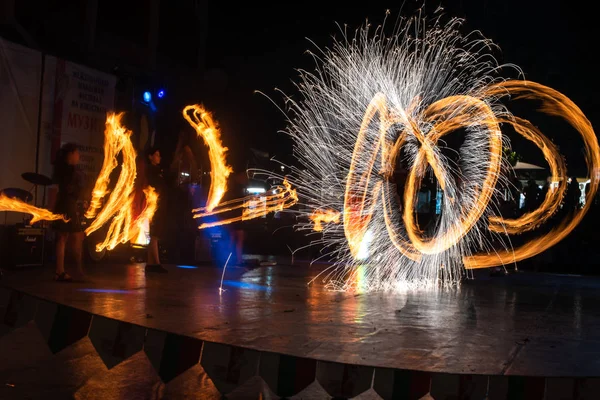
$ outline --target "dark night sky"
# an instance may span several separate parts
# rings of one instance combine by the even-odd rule
[[[181,124],[180,109],[191,102],[204,103],[221,123],[224,139],[233,150],[253,146],[277,154],[289,152],[289,142],[286,136],[276,132],[285,128],[284,117],[270,100],[254,92],[260,90],[282,105],[282,95],[275,91],[276,86],[291,96],[296,94],[291,81],[297,77],[296,68],[314,69],[313,61],[304,51],[313,48],[307,37],[323,48],[332,44],[331,35],[339,33],[336,23],[347,24],[350,31],[364,23],[367,18],[374,26],[382,22],[386,9],[390,9],[390,28],[398,15],[411,16],[423,4],[423,0],[389,1],[371,0],[354,4],[348,1],[258,2],[208,1],[207,26],[201,27],[194,15],[196,5],[203,1],[162,1],[160,5],[159,36],[158,48],[164,64],[182,63],[195,68],[200,32],[206,32],[206,73],[193,75],[191,79],[205,84],[194,84],[185,80],[185,94],[170,92],[165,126],[174,126],[172,120]],[[496,55],[500,63],[514,63],[522,68],[526,78],[552,87],[562,92],[578,104],[594,125],[600,122],[599,100],[600,82],[596,75],[596,41],[600,33],[595,11],[588,5],[558,0],[439,0],[425,2],[423,15],[431,16],[441,4],[446,15],[466,18],[463,33],[478,30],[501,47]],[[85,11],[77,0],[53,0],[45,2],[32,0],[17,3],[20,20],[41,42],[47,44],[49,53],[77,60],[77,41],[83,28],[81,14]],[[146,0],[102,0],[98,10],[98,29],[125,38],[136,45],[143,55],[147,39],[148,9]],[[569,162],[570,172],[584,173],[580,139],[566,124],[533,115],[534,105],[528,103],[526,107],[513,110],[520,116],[529,118],[557,143]],[[512,143],[528,162],[543,163],[540,152],[515,137]],[[51,24],[66,27],[60,32],[78,36],[65,40],[63,36],[54,36],[45,22],[52,14]]]
[[[278,110],[264,97],[254,94],[254,90],[262,90],[281,104],[281,96],[272,90],[277,87],[290,94],[295,94],[290,81],[296,77],[295,67],[312,68],[312,59],[303,52],[312,47],[306,37],[323,46],[331,45],[331,35],[337,33],[336,21],[356,28],[368,18],[374,25],[381,22],[387,8],[394,18],[399,12],[408,17],[423,2],[373,1],[354,4],[345,1],[317,2],[279,2],[271,6],[267,3],[249,2],[234,6],[227,2],[211,2],[209,8],[207,63],[211,77],[226,74],[227,82],[219,100],[206,100],[207,105],[213,104],[217,115],[229,129],[244,137],[242,144],[254,143],[272,152],[282,151],[285,147],[286,136],[274,133],[286,126]],[[579,105],[594,124],[600,120],[597,108],[598,79],[596,75],[592,42],[598,35],[598,25],[591,10],[576,8],[575,4],[552,0],[488,0],[465,0],[461,1],[441,1],[447,15],[466,18],[464,32],[476,29],[496,42],[503,51],[498,55],[500,63],[515,63],[525,71],[526,78],[551,86],[567,95]],[[554,137],[562,152],[572,159],[571,168],[581,168],[580,142],[573,139],[574,133],[562,125],[531,119],[550,136]],[[538,162],[540,154],[514,140],[515,145],[528,161]],[[440,2],[425,2],[426,14],[432,14]]]

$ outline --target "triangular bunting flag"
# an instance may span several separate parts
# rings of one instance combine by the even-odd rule
[[[541,377],[530,377],[510,376],[508,380],[508,386],[507,399],[516,400],[543,400],[545,392],[545,378]]]
[[[430,394],[435,399],[458,398],[458,395],[460,386],[459,375],[453,374],[437,373],[432,374]]]
[[[148,328],[144,345],[144,351],[163,382],[167,383],[199,362],[203,344],[201,340],[185,336],[167,333]]]
[[[459,385],[458,398],[466,400],[475,400],[484,399],[487,393],[488,387],[489,377],[485,375],[459,375]]]
[[[317,362],[314,360],[266,352],[261,352],[260,359],[259,374],[277,396],[284,397],[289,397],[295,395],[300,392],[316,380],[316,370]]]
[[[49,347],[53,353],[57,353],[67,347],[87,336],[92,318],[92,314],[84,311],[61,305],[40,300],[38,304],[38,310],[35,316],[35,320],[36,324],[46,339]]]
[[[252,377],[257,375],[260,354],[258,351],[232,346],[209,342],[205,342],[201,360],[202,366],[221,394],[225,395],[239,386]]]
[[[38,305],[38,299],[24,293],[12,290],[9,297],[5,312],[3,316],[2,323],[11,329],[15,329],[23,326],[35,318]]]
[[[146,331],[146,328],[124,322],[111,319],[99,316],[94,316],[88,335],[98,354],[109,369],[130,357],[134,354],[142,350]]]
[[[430,392],[431,382],[431,374],[427,372],[404,370],[399,370],[384,368],[377,368],[375,371],[374,385],[373,385],[375,392],[385,400],[392,399],[396,399],[400,398],[410,400],[418,400]]]
[[[576,399],[587,398],[585,397],[576,397],[575,382],[576,382],[574,378],[547,378],[546,381],[546,393],[545,400],[555,400],[572,399]]]
[[[600,378],[579,378],[575,380],[574,394],[573,398],[578,399],[592,399],[596,397],[600,391]]]
[[[374,370],[372,367],[361,366],[337,363],[329,362],[319,361],[317,365],[317,380],[329,395],[333,397],[351,398],[357,396],[371,388]]]

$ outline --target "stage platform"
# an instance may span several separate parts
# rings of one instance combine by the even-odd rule
[[[448,398],[434,393],[472,393],[466,399],[481,394],[499,398],[513,398],[518,393],[528,394],[526,398],[553,398],[553,394],[567,392],[581,397],[584,392],[597,393],[600,374],[600,279],[591,277],[518,273],[502,277],[490,277],[484,272],[455,291],[363,294],[338,293],[325,290],[321,282],[307,283],[326,266],[301,263],[250,268],[227,268],[220,293],[221,267],[169,266],[167,274],[145,274],[143,265],[99,265],[90,267],[85,283],[54,283],[51,268],[9,271],[0,282],[0,320],[6,333],[34,320],[54,354],[88,336],[109,368],[143,350],[164,381],[171,380],[199,362],[221,393],[226,393],[257,374],[280,396],[294,396],[316,380],[332,396],[351,398],[371,389],[383,398],[395,398],[398,393],[414,393],[409,399],[429,393],[434,398]]]

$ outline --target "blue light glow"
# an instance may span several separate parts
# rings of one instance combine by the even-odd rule
[[[251,283],[247,282],[243,282],[228,280],[224,280],[222,285],[226,286],[235,287],[243,289],[248,289],[260,291],[266,291],[272,289],[269,287]]]
[[[197,266],[187,265],[178,265],[175,267],[179,268],[184,269],[197,269]]]
[[[157,94],[158,98],[163,98],[165,96],[165,92],[162,88],[161,90],[159,90]]]
[[[143,100],[148,103],[151,101],[152,97],[150,92],[147,91],[143,93]]]
[[[77,289],[77,290],[82,292],[99,293],[110,293],[123,294],[134,293],[135,291],[126,290],[114,289],[107,289],[89,288],[85,288],[83,289]]]

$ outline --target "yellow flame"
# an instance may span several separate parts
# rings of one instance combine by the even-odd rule
[[[502,150],[502,141],[500,128],[493,112],[485,102],[470,96],[451,96],[434,103],[425,110],[425,115],[428,120],[437,121],[426,138],[417,138],[430,145],[421,146],[415,162],[409,174],[404,195],[405,208],[403,217],[409,238],[415,247],[423,254],[436,254],[453,246],[472,229],[485,210],[493,194],[500,170]],[[486,125],[488,132],[489,160],[487,173],[476,199],[470,210],[464,211],[451,227],[440,236],[428,241],[424,241],[414,218],[414,205],[417,199],[418,188],[421,175],[417,171],[426,169],[425,160],[432,168],[440,182],[445,182],[446,174],[436,162],[432,162],[436,156],[431,147],[444,135],[463,127],[467,127],[476,124]]]
[[[541,253],[559,242],[575,229],[589,209],[598,189],[598,177],[593,174],[600,169],[600,149],[596,135],[590,122],[578,106],[563,94],[549,87],[533,82],[508,81],[490,87],[488,95],[493,96],[500,94],[513,96],[514,99],[526,99],[540,101],[542,104],[540,110],[548,115],[561,117],[579,132],[584,142],[585,158],[590,176],[590,188],[585,204],[581,210],[575,210],[564,218],[560,224],[549,232],[511,251],[506,250],[491,254],[480,254],[465,258],[465,267],[470,269],[490,267],[514,262],[529,258]],[[547,217],[556,211],[564,189],[560,185],[558,191],[550,191],[540,208],[533,212]],[[497,220],[504,223],[517,233],[530,229],[535,221],[530,221],[531,215],[525,214],[522,218],[514,221],[506,220]],[[552,149],[545,147],[534,141],[543,152],[546,159],[553,158],[549,163],[553,175],[562,171],[563,166],[559,155],[555,154]],[[565,173],[562,177],[563,184],[567,181]],[[522,229],[518,228],[522,222]],[[558,196],[558,201],[553,198]]]
[[[344,231],[352,256],[357,257],[377,202],[382,201],[386,228],[392,244],[404,255],[416,261],[424,254],[437,254],[454,246],[472,229],[488,206],[501,171],[502,140],[499,123],[511,124],[517,132],[540,148],[549,165],[553,181],[561,182],[556,190],[550,190],[539,208],[516,219],[506,219],[497,216],[489,218],[489,230],[500,233],[515,234],[531,230],[548,220],[559,208],[566,189],[566,166],[555,145],[528,121],[517,117],[496,116],[485,100],[510,95],[516,98],[542,101],[542,112],[563,118],[580,133],[584,141],[589,174],[600,169],[600,148],[591,124],[579,108],[567,97],[551,88],[533,82],[507,81],[489,86],[480,98],[469,96],[452,96],[435,102],[423,111],[424,120],[431,124],[428,133],[424,135],[410,115],[415,103],[407,110],[388,110],[385,95],[381,93],[376,94],[366,109],[357,137],[346,182],[343,218]],[[415,219],[414,207],[422,177],[427,166],[431,167],[443,191],[447,174],[440,162],[434,148],[439,139],[450,132],[474,125],[482,125],[487,128],[489,154],[488,167],[485,179],[476,189],[476,198],[469,209],[463,209],[454,224],[439,236],[425,241]],[[587,201],[583,209],[566,218],[558,227],[516,249],[467,257],[463,260],[466,268],[484,268],[517,261],[539,254],[560,241],[576,227],[590,207],[591,201]],[[421,143],[405,185],[403,220],[409,240],[402,238],[392,221],[390,198],[391,185],[389,181],[397,155],[405,142],[408,132]],[[379,114],[379,139],[374,145],[366,141],[366,132],[376,114]],[[406,128],[392,145],[386,137],[389,128],[396,123]],[[385,179],[373,182],[373,169],[379,153],[381,162],[380,174]],[[592,177],[588,200],[594,197],[598,188],[598,178]],[[314,214],[314,231],[322,231],[321,214]],[[357,170],[365,171],[358,176]]]
[[[117,157],[125,145],[130,139],[131,132],[121,125],[121,120],[123,113],[116,114],[112,113],[107,115],[105,127],[104,150],[104,161],[94,186],[89,206],[84,217],[91,219],[95,217],[97,212],[102,206],[102,200],[108,192],[108,186],[110,182],[110,174],[118,165]],[[97,222],[98,227],[107,221],[105,220]]]
[[[190,125],[195,129],[198,136],[203,138],[204,142],[208,146],[211,169],[211,183],[208,196],[206,210],[209,212],[219,205],[220,202],[227,190],[227,179],[232,171],[231,167],[227,165],[226,161],[225,154],[228,149],[221,144],[220,131],[216,122],[212,117],[213,116],[200,105],[189,105],[183,109],[183,115]]]
[[[10,198],[0,192],[0,211],[20,212],[32,215],[30,222],[32,224],[42,220],[49,221],[62,220],[68,223],[68,220],[62,215],[55,214],[46,209],[36,207],[18,199]]]
[[[92,201],[85,216],[91,217],[97,215],[85,232],[88,236],[109,222],[107,234],[103,242],[96,245],[97,252],[105,248],[111,250],[121,243],[126,243],[139,236],[145,219],[151,221],[157,206],[158,196],[153,187],[149,187],[144,190],[146,198],[146,206],[140,215],[134,220],[133,215],[134,185],[136,177],[136,153],[131,140],[132,132],[121,125],[122,114],[114,114],[110,113],[107,118],[104,147],[105,159],[92,193]],[[116,157],[121,154],[123,160],[119,177],[107,201],[98,213],[102,203],[102,199],[108,194],[108,187],[110,174],[117,165]]]
[[[327,209],[329,210],[315,210],[309,218],[314,223],[313,230],[319,232],[323,231],[323,223],[329,223],[340,224],[340,217],[341,213],[333,210]]]
[[[545,198],[539,208],[531,212],[526,213],[516,219],[507,219],[500,217],[489,217],[489,230],[500,233],[519,234],[537,227],[545,222],[560,208],[561,202],[567,188],[567,180],[560,177],[567,177],[567,171],[565,162],[555,145],[528,121],[517,117],[512,119],[502,119],[499,121],[512,125],[517,132],[527,139],[533,142],[542,152],[550,168],[551,178],[553,182],[559,181],[558,188],[548,191]]]
[[[357,138],[352,157],[349,172],[347,178],[344,199],[343,226],[346,238],[353,257],[357,257],[362,242],[372,215],[381,186],[379,182],[370,190],[371,172],[376,161],[376,157],[381,145],[381,141],[377,142],[376,147],[371,149],[365,141],[367,129],[371,121],[378,111],[380,115],[380,132],[381,136],[389,127],[385,96],[381,93],[377,93],[374,97],[365,112]],[[362,152],[371,150],[368,168],[362,176],[356,176],[357,165],[360,161],[359,156]],[[364,204],[371,199],[371,204]]]
[[[104,162],[93,189],[89,208],[85,214],[86,218],[95,218],[85,232],[88,236],[99,229],[110,221],[106,237],[102,243],[97,244],[96,248],[98,252],[105,248],[113,250],[118,244],[130,242],[137,243],[142,241],[147,226],[153,218],[158,202],[158,195],[153,187],[148,187],[143,190],[146,202],[145,207],[137,218],[133,219],[134,184],[136,177],[136,153],[131,142],[131,131],[121,125],[122,114],[111,113],[107,116],[104,145]],[[64,216],[55,214],[45,209],[35,207],[16,199],[12,199],[0,194],[0,211],[13,211],[27,213],[33,216],[31,223],[43,220],[61,220],[68,221]],[[118,166],[117,155],[122,154],[123,161],[119,178],[106,203],[102,205],[103,200],[109,192],[110,174]]]
[[[235,222],[249,220],[267,215],[269,213],[283,210],[293,206],[298,202],[298,197],[296,189],[292,189],[291,184],[285,179],[282,187],[276,188],[275,193],[271,195],[260,196],[252,195],[237,199],[225,202],[212,210],[208,210],[208,206],[193,210],[194,213],[193,218],[203,218],[214,215],[232,211],[241,210],[241,214],[225,219],[207,223],[202,223],[198,229],[202,229],[229,224]],[[255,206],[260,204],[260,208]]]
[[[158,195],[153,187],[149,186],[143,190],[145,197],[145,207],[135,221],[133,226],[134,228],[130,235],[132,244],[143,245],[147,244],[149,226],[156,211],[158,204]]]
[[[136,153],[130,139],[132,132],[121,125],[122,114],[108,114],[105,134],[104,151],[105,161],[96,182],[92,195],[92,200],[86,216],[90,218],[100,206],[102,198],[107,194],[110,174],[116,166],[116,158],[120,152],[123,160],[119,178],[108,200],[95,219],[85,231],[88,235],[97,230],[113,217],[123,220],[125,210],[131,208],[131,201],[130,196],[133,192],[136,173],[135,159]],[[117,218],[120,214],[121,218]]]
[[[481,100],[468,96],[454,96],[435,102],[424,111],[424,116],[433,123],[428,135],[423,135],[408,114],[400,110],[390,113],[387,108],[385,94],[377,93],[367,108],[357,138],[347,180],[344,205],[344,229],[351,253],[356,258],[371,219],[372,213],[380,194],[384,207],[385,224],[392,242],[402,254],[414,260],[418,260],[421,254],[435,254],[448,249],[469,232],[481,216],[492,195],[499,175],[502,146],[501,135],[497,120],[488,105]],[[473,124],[485,124],[489,132],[490,163],[484,183],[476,201],[470,210],[463,212],[460,219],[439,238],[424,240],[414,218],[414,205],[423,172],[429,164],[443,189],[446,173],[439,163],[433,147],[442,136],[461,127],[466,127]],[[382,189],[383,182],[377,182],[370,187],[372,172],[378,154],[381,149],[381,169],[385,177],[391,176],[390,170],[405,139],[405,132],[401,133],[395,144],[391,145],[386,137],[388,129],[396,122],[408,127],[421,144],[415,162],[409,173],[404,195],[405,207],[403,217],[410,242],[401,239],[389,215],[390,205],[385,193],[389,189],[388,185]],[[380,137],[374,148],[365,142],[366,131],[377,113],[379,114],[379,127]],[[363,151],[371,151],[368,166],[359,178],[356,173]]]

